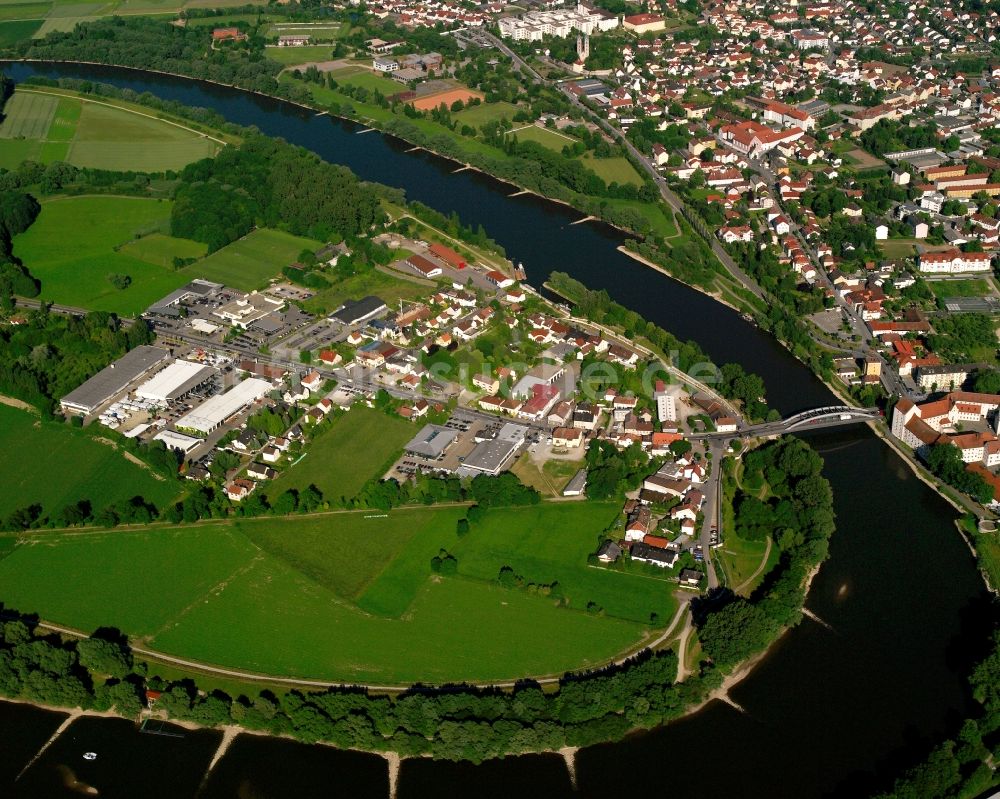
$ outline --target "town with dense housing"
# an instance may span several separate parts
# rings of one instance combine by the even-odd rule
[[[539,753],[565,791],[601,795],[663,789],[660,773],[616,767],[634,744],[677,758],[672,741],[726,743],[744,720],[772,730],[744,754],[779,768],[671,776],[672,788],[716,795],[842,795],[985,797],[998,787],[996,604],[1000,560],[1000,6],[994,2],[769,2],[702,0],[220,2],[167,1],[158,5],[8,2],[0,22],[0,334],[0,580],[0,710],[0,728],[20,731],[0,770],[18,796],[42,795],[45,784],[97,795],[325,795],[345,771],[327,757],[372,757],[374,794],[396,797],[414,768]],[[767,657],[767,671],[792,689],[763,703],[737,687]],[[577,767],[578,750],[610,743],[611,768]],[[158,780],[105,764],[178,763]],[[842,726],[868,711],[870,736]],[[40,713],[38,739],[20,714]],[[899,600],[923,592],[934,607]],[[669,723],[700,710],[691,727]]]

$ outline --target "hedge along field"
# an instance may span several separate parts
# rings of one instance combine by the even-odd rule
[[[181,270],[187,279],[202,278],[222,283],[230,287],[245,291],[251,291],[262,287],[285,267],[296,261],[303,249],[317,250],[321,246],[320,242],[281,231],[261,228],[209,255],[205,258]]]
[[[35,415],[23,410],[0,404],[0,450],[7,454],[0,461],[0,517],[5,517],[15,510],[36,503],[41,504],[46,514],[55,515],[68,505],[83,499],[89,500],[98,511],[110,504],[139,495],[161,507],[181,494],[177,483],[158,479],[148,470],[127,460],[123,453],[95,440],[86,432],[63,425],[41,422]]]
[[[286,469],[271,483],[267,485],[265,493],[273,500],[290,487],[301,490],[312,484],[319,488],[325,498],[333,500],[353,498],[369,479],[382,477],[377,471],[388,463],[417,432],[420,427],[397,417],[388,415],[381,411],[364,407],[356,407],[334,419],[331,425],[309,444],[305,456],[294,465]]]
[[[155,301],[190,280],[182,272],[157,266],[115,249],[138,236],[166,228],[169,222],[171,201],[152,199],[102,196],[51,199],[43,203],[41,213],[30,229],[14,238],[14,252],[41,283],[41,299],[91,310],[113,311],[125,316],[135,316]],[[109,274],[125,274],[132,279],[127,289],[117,289],[108,279]]]

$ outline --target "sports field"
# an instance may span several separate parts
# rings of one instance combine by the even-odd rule
[[[272,483],[267,486],[267,495],[274,498],[289,488],[303,489],[314,483],[327,498],[353,498],[368,479],[383,477],[378,471],[391,465],[388,461],[400,453],[404,444],[415,435],[420,427],[397,417],[392,417],[380,411],[363,407],[356,407],[336,419],[327,430],[309,444],[304,457],[285,471]]]
[[[14,252],[41,282],[41,298],[58,303],[88,309],[113,311],[126,316],[134,316],[164,295],[184,284],[190,278],[182,272],[152,264],[116,249],[138,237],[167,228],[172,202],[164,200],[102,196],[85,196],[50,200],[43,203],[41,213],[29,230],[14,238]],[[123,274],[131,277],[131,286],[121,291],[108,281],[108,274]]]
[[[21,89],[7,103],[4,120],[0,126],[0,166],[13,168],[26,158],[46,163],[61,159],[80,167],[155,172],[179,169],[195,160],[216,155],[221,144],[188,128],[157,118],[141,108],[89,100]]]
[[[52,423],[41,423],[35,415],[0,403],[0,448],[6,455],[0,461],[0,482],[5,487],[0,493],[0,517],[6,517],[14,510],[36,503],[42,504],[43,513],[56,515],[65,507],[82,499],[88,499],[96,511],[114,502],[140,495],[159,506],[175,498],[181,492],[177,484],[157,479],[147,470],[127,460],[121,452],[94,440],[82,431]]]
[[[240,290],[249,291],[262,287],[271,278],[280,273],[281,269],[296,261],[303,249],[315,250],[322,246],[320,242],[280,231],[265,228],[256,230],[180,271],[187,279],[200,278],[216,281]]]
[[[370,69],[359,66],[346,66],[329,73],[340,83],[363,87],[371,91],[377,90],[388,96],[406,90],[405,86],[385,77],[380,76]]]
[[[301,518],[267,518],[140,531],[95,532],[77,536],[42,534],[35,545],[21,545],[0,561],[0,601],[80,629],[114,624],[158,651],[263,673],[396,684],[401,682],[510,679],[599,665],[642,641],[651,630],[648,615],[653,606],[665,624],[676,608],[667,581],[588,567],[585,556],[596,544],[596,534],[618,511],[613,504],[562,503],[530,508],[493,510],[461,540],[454,529],[465,508],[439,507],[325,513]],[[502,589],[496,582],[496,571],[508,563],[530,580],[559,580],[570,606],[558,607],[555,599],[524,590]],[[443,546],[460,560],[456,577],[433,575],[428,562]],[[589,601],[602,606],[603,614],[578,610]]]

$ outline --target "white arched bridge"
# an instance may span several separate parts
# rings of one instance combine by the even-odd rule
[[[695,434],[689,437],[695,439],[718,438],[731,438],[735,436],[773,436],[816,429],[825,429],[866,423],[881,418],[882,412],[877,408],[866,409],[840,405],[815,408],[800,412],[782,420],[741,427],[737,432],[714,432]]]

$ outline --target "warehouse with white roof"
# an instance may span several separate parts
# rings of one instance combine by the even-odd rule
[[[272,383],[258,378],[248,378],[235,386],[227,392],[213,396],[189,413],[179,419],[176,424],[177,430],[188,430],[205,435],[209,434],[230,418],[268,394],[272,389]]]
[[[165,404],[185,395],[210,379],[216,374],[217,370],[212,367],[186,360],[177,360],[156,374],[137,388],[135,393],[138,398]]]

